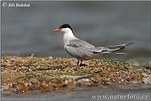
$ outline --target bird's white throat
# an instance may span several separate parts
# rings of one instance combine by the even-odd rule
[[[64,43],[65,45],[70,43],[69,42],[69,41],[75,39],[77,39],[74,35],[72,31],[69,29],[65,30],[63,30],[64,35],[63,36]]]

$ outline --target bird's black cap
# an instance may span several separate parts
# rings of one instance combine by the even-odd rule
[[[70,28],[73,32],[73,30],[69,24],[65,24],[61,25],[59,29],[64,28]]]

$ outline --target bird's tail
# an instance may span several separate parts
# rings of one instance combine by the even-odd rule
[[[123,44],[111,46],[103,47],[96,47],[96,50],[98,50],[92,53],[101,53],[106,54],[110,53],[119,54],[127,54],[122,52],[127,46],[128,46],[132,44],[134,44],[134,42],[130,42],[132,43]]]
[[[132,42],[130,43],[124,44],[111,46],[107,46],[108,49],[109,47],[109,51],[110,53],[121,54],[127,54],[122,52],[122,50],[123,52],[126,47],[132,45],[130,44],[134,44],[134,42]]]

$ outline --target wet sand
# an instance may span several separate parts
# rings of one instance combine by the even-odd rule
[[[64,90],[56,92],[49,91],[45,92],[41,92],[40,90],[34,91],[27,93],[22,93],[18,94],[14,93],[4,94],[3,92],[2,97],[2,101],[39,101],[99,101],[97,100],[102,101],[138,101],[150,101],[151,97],[151,91],[150,93],[151,85],[141,84],[129,84],[127,85],[120,85],[104,86],[100,85],[99,87],[78,87],[70,91],[66,90]]]

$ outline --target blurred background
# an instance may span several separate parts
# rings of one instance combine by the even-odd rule
[[[63,44],[62,33],[53,33],[52,30],[59,27],[63,24],[67,23],[71,25],[74,31],[75,36],[88,42],[96,46],[107,46],[126,43],[130,42],[134,42],[136,43],[130,46],[126,49],[127,55],[105,55],[97,57],[100,58],[120,59],[134,64],[145,65],[151,65],[151,59],[150,61],[151,51],[150,42],[151,38],[150,31],[150,6],[151,6],[149,2],[108,2],[104,2],[98,1],[92,2],[76,1],[78,2],[71,1],[73,2],[67,1],[44,1],[46,2],[38,1],[28,1],[22,3],[30,3],[30,7],[2,7],[2,47],[1,45],[2,51],[2,55],[29,55],[33,53],[36,56],[46,57],[50,56],[57,57],[71,57],[63,50]],[[6,3],[17,3],[16,1],[12,2],[6,1]]]

